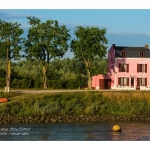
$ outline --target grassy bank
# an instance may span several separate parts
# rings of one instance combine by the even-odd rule
[[[150,92],[146,91],[132,91],[124,92],[126,91],[114,92],[104,92],[106,91],[101,92],[97,92],[93,91],[95,92],[91,92],[59,93],[28,94],[18,93],[14,93],[14,92],[7,94],[3,92],[0,93],[0,97],[6,97],[10,100],[9,101],[8,103],[0,103],[0,112],[1,116],[9,115],[14,116],[30,116],[53,115],[60,115],[58,116],[65,115],[120,115],[128,115],[126,116],[135,115],[150,115]]]

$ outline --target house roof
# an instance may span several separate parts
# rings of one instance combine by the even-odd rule
[[[127,55],[124,57],[128,57],[141,58],[140,56],[140,52],[143,52],[144,56],[144,58],[150,58],[150,50],[148,48],[144,47],[134,47],[120,46],[113,46],[115,50],[115,57],[122,57],[122,51],[125,51],[125,55]]]

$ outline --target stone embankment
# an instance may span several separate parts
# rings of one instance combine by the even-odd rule
[[[0,116],[0,124],[18,123],[44,123],[53,122],[90,122],[107,121],[150,121],[150,115],[138,115],[126,116],[122,115],[118,116],[106,115],[93,115],[89,116],[83,115],[77,116],[67,115],[61,116],[51,115],[33,116],[11,116],[7,115],[9,116]]]

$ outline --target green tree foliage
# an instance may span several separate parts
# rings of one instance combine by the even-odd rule
[[[63,88],[71,89],[75,88],[84,87],[88,86],[86,84],[87,80],[85,68],[85,63],[84,65],[83,61],[79,61],[75,59],[72,59],[67,58],[60,60],[61,59],[56,59],[50,63],[50,67],[53,68],[53,72],[55,75],[54,74],[55,79],[53,78],[52,80],[58,82],[55,80],[59,80],[63,86]],[[52,73],[51,74],[52,76]]]
[[[24,32],[23,31],[20,27],[21,25],[16,22],[12,23],[13,22],[8,22],[0,20],[0,60],[6,60],[7,56],[8,57],[7,70],[7,74],[8,72],[7,76],[10,81],[11,67],[11,59],[17,60],[21,57],[19,53],[22,48],[22,46],[24,39],[20,37]]]
[[[5,62],[0,60],[0,77],[5,77],[6,75],[6,68],[5,70],[6,66],[5,68]]]
[[[86,68],[85,64],[83,61],[79,61],[75,59],[65,58],[63,59],[55,59],[49,63],[48,76],[48,88],[55,89],[74,89],[87,87],[87,83]],[[22,89],[31,88],[43,88],[43,84],[42,73],[40,62],[39,60],[32,61],[28,60],[22,60],[20,61],[11,63],[12,67],[11,81],[10,86],[11,84],[11,88],[24,88]],[[91,75],[103,74],[107,73],[107,59],[103,58],[104,59],[96,58],[93,63],[92,67],[91,68]],[[4,88],[5,86],[5,82],[6,70],[5,63],[4,61],[0,61],[0,88]]]
[[[93,62],[92,61],[91,72],[91,76],[97,75],[100,74],[107,74],[108,72],[108,59],[106,58],[97,58],[99,57],[95,58]]]
[[[15,69],[13,71],[15,75],[14,78],[17,76],[20,80],[21,79],[26,78],[34,80],[38,80],[38,79],[42,80],[42,72],[41,68],[40,63],[38,60],[34,61],[26,60],[22,60],[22,61],[17,62],[19,63],[15,63],[13,68]]]
[[[59,57],[63,57],[68,48],[68,46],[67,41],[70,39],[69,30],[66,29],[66,26],[59,26],[57,21],[55,20],[48,20],[45,22],[40,22],[42,21],[37,18],[31,16],[26,18],[30,21],[28,22],[31,26],[29,29],[27,37],[29,37],[28,38],[25,43],[25,48],[26,58],[32,60],[30,59],[35,59],[40,60],[43,68],[43,78],[44,88],[47,88],[47,77],[48,73],[49,63],[52,58]]]
[[[101,29],[93,27],[87,27],[85,28],[81,26],[78,26],[74,33],[76,35],[76,39],[72,40],[70,45],[71,47],[71,51],[73,51],[76,58],[80,60],[83,60],[86,66],[88,81],[88,88],[91,89],[91,67],[93,60],[94,62],[95,57],[99,56],[101,58],[105,56],[106,52],[106,48],[105,44],[107,44],[107,40],[105,36],[106,32],[106,29]]]

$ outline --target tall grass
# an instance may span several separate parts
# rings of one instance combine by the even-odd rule
[[[104,92],[106,91],[101,92],[97,92],[93,91],[94,92],[84,92],[56,93],[52,93],[34,94],[30,94],[12,93],[6,94],[2,92],[0,93],[0,97],[5,96],[10,100],[9,102],[4,104],[0,103],[0,114],[3,115],[11,115],[26,116],[49,115],[107,115],[139,115],[144,114],[149,115],[150,113],[150,92],[146,91],[122,91],[118,92],[116,91]]]

